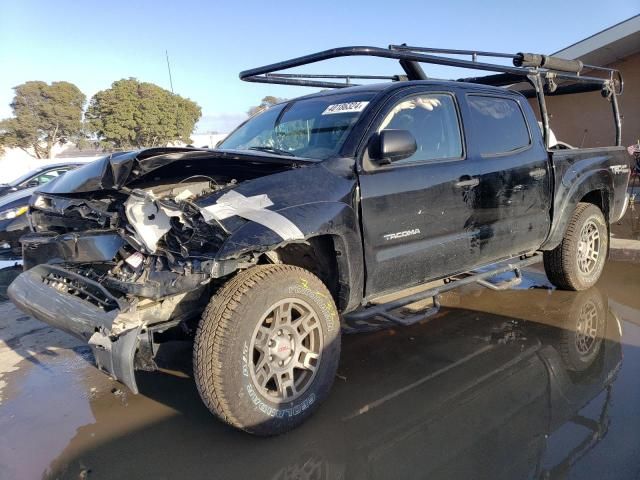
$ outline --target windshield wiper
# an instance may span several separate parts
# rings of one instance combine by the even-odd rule
[[[280,149],[274,147],[264,146],[251,146],[253,147],[248,147],[249,150],[253,150],[276,154],[278,155],[291,156],[296,156],[296,155],[288,151]]]

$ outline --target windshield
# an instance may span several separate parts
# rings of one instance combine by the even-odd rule
[[[7,185],[14,186],[18,186],[32,178],[36,176],[39,172],[39,171],[34,172],[33,170],[32,170],[27,173],[8,183],[7,184]]]
[[[42,185],[76,167],[75,165],[70,164],[68,165],[54,165],[46,166],[38,170],[32,170],[14,180],[7,185],[15,187],[24,187],[29,186]],[[29,182],[36,182],[32,185],[28,185]]]
[[[218,148],[232,150],[255,150],[269,153],[302,157],[321,160],[337,155],[353,127],[374,94],[368,91],[356,94],[338,94],[297,100],[277,105],[249,119],[221,143]]]

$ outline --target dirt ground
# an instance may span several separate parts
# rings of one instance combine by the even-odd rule
[[[539,268],[526,270],[523,283],[514,290],[497,292],[473,286],[446,295],[439,315],[410,327],[388,327],[375,332],[344,335],[340,368],[331,396],[310,421],[289,434],[269,439],[255,438],[228,428],[214,418],[201,403],[191,377],[191,351],[188,342],[166,343],[161,354],[167,368],[155,373],[138,372],[139,396],[95,369],[90,349],[73,338],[20,313],[8,302],[0,303],[0,479],[77,478],[212,478],[321,479],[382,478],[515,478],[640,479],[640,264],[610,261],[597,287],[581,293],[554,291]],[[582,333],[592,327],[599,332],[590,347],[588,362],[577,359],[571,348],[584,344]]]

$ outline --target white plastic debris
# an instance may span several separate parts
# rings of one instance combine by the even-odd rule
[[[134,190],[125,203],[125,212],[129,222],[135,231],[137,240],[151,253],[155,253],[158,241],[171,229],[170,220],[171,217],[181,217],[181,212],[176,210],[171,210],[158,205],[153,194],[138,190]]]

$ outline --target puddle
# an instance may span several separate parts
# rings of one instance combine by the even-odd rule
[[[269,439],[255,438],[236,431],[215,420],[204,407],[189,376],[191,352],[188,343],[166,345],[175,363],[166,372],[138,373],[139,396],[95,371],[78,352],[57,350],[58,356],[37,355],[38,363],[22,360],[17,371],[6,374],[5,402],[0,407],[0,478],[258,478],[262,479],[441,478],[515,478],[636,479],[640,473],[640,309],[640,265],[609,263],[597,287],[580,293],[550,290],[543,274],[528,270],[518,290],[499,292],[473,287],[444,296],[442,312],[435,318],[411,327],[344,336],[339,374],[327,403],[304,425],[289,434]]]

